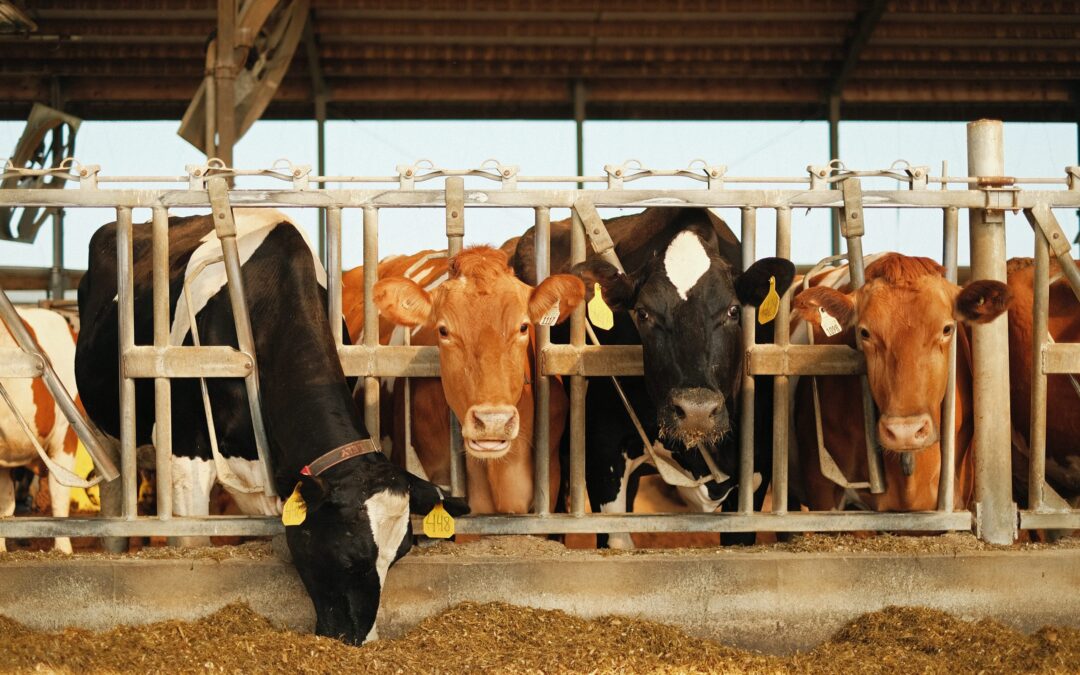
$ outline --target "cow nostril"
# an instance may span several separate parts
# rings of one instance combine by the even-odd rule
[[[673,406],[677,418],[681,420],[686,418],[686,412],[681,406],[677,404]]]
[[[483,419],[478,413],[474,412],[472,414],[472,421],[477,430],[481,432],[485,431],[485,425]]]

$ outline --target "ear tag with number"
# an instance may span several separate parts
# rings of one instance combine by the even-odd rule
[[[554,326],[558,321],[560,314],[560,305],[558,301],[539,319],[538,324],[542,326]]]
[[[423,518],[423,530],[425,535],[431,538],[438,538],[445,539],[454,535],[454,519],[444,508],[441,501]]]
[[[598,328],[608,330],[612,328],[614,323],[612,311],[604,301],[599,283],[594,283],[594,294],[587,306],[589,319],[592,324]]]
[[[777,314],[779,306],[779,297],[776,290],[775,276],[770,276],[769,281],[769,290],[766,296],[758,308],[758,323],[765,324],[773,320]]]
[[[830,314],[826,311],[824,307],[819,307],[820,323],[822,329],[826,335],[830,337],[840,333],[842,329],[840,323]]]
[[[301,483],[297,482],[293,492],[283,505],[282,515],[281,519],[285,526],[292,526],[299,525],[306,519],[307,511],[306,503],[300,493]]]

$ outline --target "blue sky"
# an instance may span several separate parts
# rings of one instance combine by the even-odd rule
[[[333,121],[327,124],[327,172],[332,175],[394,175],[396,165],[427,159],[444,168],[473,168],[490,158],[519,166],[523,175],[572,175],[575,171],[574,124],[567,121]],[[729,176],[803,176],[808,164],[824,164],[828,159],[827,128],[825,122],[618,122],[594,121],[585,124],[585,173],[602,175],[604,166],[635,158],[650,168],[681,169],[696,159],[727,165]],[[842,122],[840,156],[849,168],[881,169],[898,159],[929,166],[936,176],[947,159],[951,174],[966,174],[966,136],[964,123]],[[84,122],[78,134],[76,157],[83,163],[100,164],[104,175],[181,175],[186,164],[202,162],[201,155],[176,135],[177,122]],[[1067,165],[1077,164],[1077,125],[1069,123],[1007,123],[1005,130],[1006,174],[1017,176],[1061,177]],[[941,259],[940,217],[934,211],[869,209],[864,251],[896,250]],[[260,121],[236,146],[236,165],[245,168],[265,168],[280,158],[316,165],[315,123]],[[383,210],[380,220],[380,255],[445,247],[441,210]],[[499,243],[532,225],[531,210],[474,209],[466,213],[466,243]],[[794,213],[793,256],[797,262],[815,262],[829,253],[828,214],[820,210]],[[88,239],[96,227],[113,219],[111,210],[68,209],[64,264],[72,268],[85,268]],[[0,265],[49,266],[52,236],[46,225],[33,245],[0,242]],[[1025,218],[1008,215],[1007,243],[1009,256],[1030,256],[1034,239]],[[361,262],[360,213],[346,211],[344,259],[347,268]],[[774,246],[772,213],[759,214],[758,255],[770,255]],[[22,122],[0,122],[0,158],[13,150],[22,128]],[[1077,231],[1077,214],[1063,209],[1057,215],[1071,238]],[[961,215],[960,263],[967,264],[966,212]],[[738,233],[738,212],[724,210],[721,214]],[[293,216],[313,229],[313,214],[298,212]],[[667,183],[658,179],[649,185],[687,185],[686,181]],[[148,220],[149,212],[135,212],[136,221]],[[553,219],[567,216],[555,211]]]

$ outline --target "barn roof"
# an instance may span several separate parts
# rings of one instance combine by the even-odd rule
[[[1080,120],[1080,15],[1073,0],[608,0],[312,0],[314,48],[329,91],[329,118],[572,118],[575,81],[585,85],[588,118],[728,119],[825,118],[830,92],[841,91],[843,119],[975,119]],[[87,119],[179,119],[203,77],[207,37],[215,27],[214,2],[183,0],[0,0],[0,118],[24,119],[33,101],[49,102],[57,92],[66,110]],[[302,44],[265,118],[313,118],[312,77]]]

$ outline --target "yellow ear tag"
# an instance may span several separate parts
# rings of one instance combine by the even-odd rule
[[[594,295],[587,305],[589,318],[590,322],[598,328],[608,330],[612,328],[614,323],[612,311],[604,301],[599,283],[594,283]]]
[[[436,538],[445,539],[453,536],[455,531],[453,518],[444,508],[442,502],[439,502],[423,520],[423,530],[425,535],[431,538]]]
[[[769,281],[770,287],[767,295],[758,308],[758,323],[765,324],[773,320],[777,314],[780,300],[775,287],[775,276],[770,276]]]
[[[307,512],[306,503],[300,493],[301,483],[298,482],[295,487],[291,495],[286,501],[283,506],[282,515],[282,521],[285,526],[295,526],[303,523],[306,518]]]

